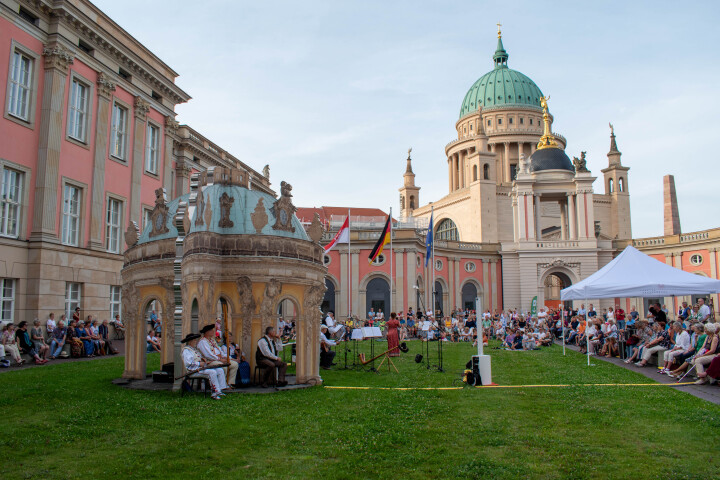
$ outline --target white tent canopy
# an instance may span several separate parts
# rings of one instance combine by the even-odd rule
[[[580,300],[621,297],[652,297],[677,296],[699,294],[711,294],[720,292],[720,280],[712,279],[680,270],[648,256],[631,246],[627,246],[625,250],[605,266],[589,277],[561,291],[561,300]]]

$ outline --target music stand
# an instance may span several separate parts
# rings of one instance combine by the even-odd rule
[[[382,336],[382,334],[379,327],[362,327],[362,333],[364,338],[369,338],[371,343],[371,358],[373,358],[371,364],[370,371],[377,372],[374,366],[374,354],[375,344],[374,339]]]
[[[352,330],[351,336],[351,340],[353,340],[353,362],[352,366],[355,368],[362,368],[362,365],[357,363],[357,344],[358,340],[363,340],[364,338],[363,333],[361,328],[357,328]]]

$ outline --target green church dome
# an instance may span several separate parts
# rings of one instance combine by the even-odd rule
[[[543,95],[538,86],[527,76],[517,71],[508,68],[507,63],[508,55],[503,46],[501,38],[498,38],[498,47],[493,57],[495,68],[481,77],[474,83],[465,96],[460,111],[460,117],[476,112],[481,105],[485,110],[492,107],[515,106],[528,106],[540,108],[540,99]]]

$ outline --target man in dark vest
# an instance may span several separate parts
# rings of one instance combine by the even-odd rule
[[[256,353],[256,363],[263,368],[263,377],[261,387],[268,388],[268,383],[272,378],[275,368],[278,368],[278,379],[277,386],[282,387],[286,386],[285,376],[287,365],[279,358],[278,353],[283,348],[280,336],[275,334],[274,327],[268,326],[265,330],[265,335],[258,341]]]

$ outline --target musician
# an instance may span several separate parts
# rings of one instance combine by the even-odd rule
[[[224,355],[222,351],[218,346],[215,339],[216,335],[216,326],[213,324],[207,324],[200,331],[202,337],[198,343],[198,349],[204,358],[209,361],[208,366],[218,365],[225,363],[229,363],[229,377],[228,382],[231,386],[235,384],[238,367],[238,363]]]
[[[225,382],[225,372],[220,368],[205,368],[208,364],[200,352],[197,348],[198,341],[202,336],[195,333],[191,333],[181,340],[181,343],[187,344],[182,348],[182,356],[185,367],[188,372],[194,372],[208,377],[212,390],[211,398],[219,400],[221,396],[226,395],[221,391],[228,386]]]
[[[342,340],[345,334],[345,326],[336,322],[334,316],[334,312],[330,311],[325,319],[325,324],[327,325],[329,333],[337,339]]]
[[[275,334],[274,327],[268,326],[265,330],[265,335],[257,342],[256,359],[256,363],[264,367],[263,380],[261,385],[263,389],[268,387],[268,382],[272,377],[276,367],[278,370],[278,378],[277,387],[285,387],[288,383],[285,379],[285,373],[287,368],[287,364],[281,360],[277,354],[283,348],[281,339],[279,335]]]
[[[387,342],[389,353],[387,354],[391,357],[396,357],[400,356],[399,343],[399,334],[398,330],[400,323],[397,317],[395,312],[390,312],[390,319],[387,323]]]
[[[336,354],[337,353],[329,348],[338,344],[333,340],[327,338],[327,333],[329,329],[327,325],[321,325],[320,340],[320,345],[321,349],[320,354],[320,367],[326,370],[330,369],[334,365],[333,360]]]

